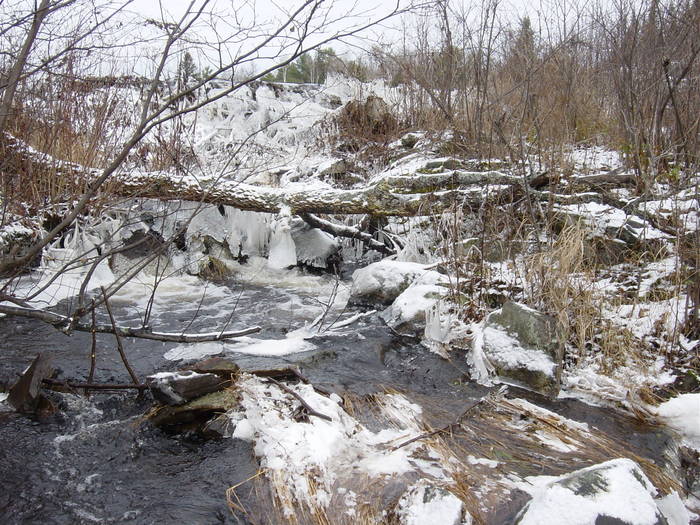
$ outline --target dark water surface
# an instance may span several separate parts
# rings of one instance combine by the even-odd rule
[[[226,504],[225,489],[254,476],[258,466],[250,443],[232,439],[204,440],[194,435],[170,435],[143,422],[143,415],[151,406],[150,398],[127,394],[94,394],[89,400],[70,394],[56,394],[61,411],[42,420],[9,412],[5,403],[0,409],[0,471],[0,523],[80,524],[85,523],[172,523],[195,524],[237,523]],[[338,332],[326,332],[313,339],[314,350],[282,357],[262,357],[228,353],[244,369],[276,368],[296,364],[314,383],[332,390],[363,395],[390,387],[431,401],[450,417],[489,390],[465,380],[463,356],[453,356],[454,365],[425,350],[415,342],[393,336],[375,315],[366,317]],[[259,338],[278,339],[322,312],[313,290],[296,291],[265,286],[247,286],[242,292],[234,286],[231,293],[203,300],[175,300],[159,305],[152,323],[159,330],[179,330],[198,314],[189,331],[209,331],[228,321],[229,330],[257,324],[265,327]],[[38,352],[50,352],[61,379],[81,381],[87,377],[91,340],[89,334],[77,333],[69,337],[41,323],[28,320],[0,319],[0,386],[12,384]],[[572,400],[547,401],[538,397],[532,400],[571,419],[588,422],[618,439],[624,439],[648,457],[660,459],[668,437],[654,429],[633,424],[629,418]],[[164,354],[178,345],[144,340],[126,340],[125,345],[129,360],[139,377],[161,370],[173,370],[183,363],[165,360]],[[98,382],[129,382],[110,335],[98,335]],[[116,314],[123,323],[139,324],[135,307],[115,304]],[[254,495],[238,490],[242,505],[255,505]]]

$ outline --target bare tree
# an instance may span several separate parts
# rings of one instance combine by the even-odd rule
[[[92,301],[86,300],[87,283],[98,264],[124,247],[101,251],[98,246],[66,263],[57,273],[80,266],[88,269],[75,306],[67,316],[50,313],[29,303],[38,291],[28,293],[15,286],[19,278],[45,250],[82,221],[108,189],[107,185],[119,175],[118,185],[123,185],[126,165],[144,139],[165,125],[200,109],[258,81],[270,73],[331,42],[350,37],[411,7],[398,2],[377,18],[368,21],[367,16],[352,20],[353,10],[320,0],[303,0],[282,13],[282,17],[265,22],[242,9],[228,8],[227,33],[217,23],[226,17],[214,9],[215,3],[209,0],[192,0],[176,19],[147,22],[159,36],[150,40],[160,44],[151,74],[141,85],[142,92],[139,111],[125,140],[109,154],[99,168],[86,170],[81,167],[58,163],[53,171],[65,178],[78,178],[84,181],[81,194],[71,195],[64,206],[52,206],[61,211],[53,216],[46,231],[31,239],[22,250],[7,253],[0,263],[0,273],[9,277],[3,286],[0,312],[36,318],[53,325],[70,334],[71,330],[109,331],[132,337],[145,337],[166,340],[217,340],[257,330],[221,331],[211,335],[161,334],[149,330],[146,311],[143,329],[131,329],[114,324],[97,327],[81,320],[103,303],[146,265],[158,258],[187,227],[187,220],[150,257],[129,269],[99,297]],[[12,65],[13,75],[5,90],[8,108],[19,83],[33,74],[40,75],[59,57],[66,58],[90,48],[88,37],[72,38],[67,49],[54,50],[30,63],[38,29],[49,20],[49,14],[73,8],[75,2],[44,2],[22,18],[33,23],[24,41],[27,52]],[[208,59],[211,67],[186,82],[174,83],[175,89],[169,93],[162,88],[168,84],[168,76],[181,60],[185,49],[200,49],[202,56]],[[200,202],[211,202],[218,191],[221,173],[199,185],[199,195],[179,195]],[[153,184],[140,188],[133,185],[128,197],[153,196]],[[105,22],[95,23],[90,34],[96,36],[100,27],[118,20],[110,15]],[[27,166],[38,166],[24,150],[14,158],[24,158]],[[5,224],[10,230],[25,219]],[[101,50],[109,52],[110,46],[100,43]],[[117,51],[123,44],[118,41],[112,44]],[[262,64],[255,69],[249,69],[250,64]],[[8,148],[21,143],[11,140]],[[42,8],[54,9],[47,14]],[[250,73],[241,77],[240,70]],[[14,167],[5,165],[4,172]]]

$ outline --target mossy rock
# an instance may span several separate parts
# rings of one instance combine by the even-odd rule
[[[401,138],[401,145],[405,148],[407,149],[411,149],[415,147],[419,140],[418,136],[417,136],[413,134],[408,134]]]
[[[149,420],[156,426],[177,426],[200,422],[204,423],[217,414],[222,414],[237,407],[239,402],[238,393],[233,389],[226,389],[202,396],[185,404],[177,406],[165,406],[154,411],[148,416]]]
[[[213,256],[207,256],[200,264],[199,276],[204,279],[215,282],[225,281],[232,276],[233,272],[223,261]]]

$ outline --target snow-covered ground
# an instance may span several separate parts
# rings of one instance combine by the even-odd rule
[[[630,523],[654,523],[660,511],[672,525],[690,522],[698,501],[668,490],[662,496],[632,459],[624,459],[625,448],[606,439],[603,432],[521,399],[488,398],[483,404],[485,415],[457,428],[468,436],[456,444],[439,436],[418,437],[432,429],[424,412],[431,410],[406,393],[379,392],[362,408],[373,411],[382,428],[369,425],[339,395],[323,395],[307,384],[289,385],[296,396],[261,378],[243,374],[236,386],[241,405],[227,415],[235,426],[233,437],[251,442],[282,517],[323,516],[331,523],[396,519],[405,524],[469,524],[519,488],[532,496],[520,523],[592,523],[598,513]],[[520,344],[514,335],[485,325],[482,319],[498,306],[474,298],[487,296],[547,307],[534,292],[533,246],[551,244],[552,238],[536,231],[524,239],[525,250],[500,260],[470,260],[482,249],[470,233],[471,219],[465,218],[449,244],[431,222],[418,218],[390,220],[383,230],[401,242],[392,262],[356,272],[352,284],[292,267],[337,244],[347,264],[380,258],[378,253],[366,254],[357,241],[335,241],[322,231],[301,250],[290,209],[271,215],[208,205],[190,220],[194,205],[145,202],[130,202],[106,217],[88,218],[45,252],[39,268],[13,282],[13,293],[29,299],[26,304],[47,309],[75,296],[90,272],[85,292],[93,293],[120,280],[120,265],[107,259],[98,261],[98,249],[117,247],[137,231],[155,231],[163,238],[173,237],[184,221],[184,251],[164,254],[169,270],[150,264],[135,274],[112,298],[113,304],[165,316],[183,302],[196,303],[203,294],[221,306],[236,302],[232,288],[200,279],[203,262],[220,264],[236,284],[301,290],[319,299],[282,338],[244,337],[234,341],[182,344],[168,350],[164,357],[176,363],[218,354],[281,357],[316,350],[314,327],[326,310],[345,316],[346,327],[361,315],[346,305],[351,295],[371,295],[397,289],[379,315],[395,333],[422,340],[427,350],[451,359],[454,348],[467,351],[454,366],[470,370],[472,380],[490,386],[500,381],[483,350],[485,340],[498,348],[499,361],[550,374],[554,363]],[[584,353],[565,340],[565,351],[576,357],[564,361],[559,399],[576,398],[593,404],[639,413],[676,431],[682,444],[700,451],[700,393],[686,393],[657,405],[638,393],[671,384],[692,363],[699,344],[678,332],[689,305],[676,238],[639,217],[609,204],[577,203],[554,205],[551,210],[586,228],[586,241],[603,236],[619,244],[653,246],[659,253],[593,270],[581,267],[567,277],[566,285],[591,294],[598,312],[591,319],[599,333],[623,334],[630,351],[611,366],[594,335]],[[398,140],[386,146],[392,157],[381,167],[332,149],[333,119],[350,99],[378,95],[395,108],[400,94],[380,81],[365,85],[335,76],[325,86],[251,85],[185,118],[186,142],[192,145],[200,161],[187,177],[232,180],[284,189],[316,190],[333,186],[335,171],[352,172],[351,184],[377,183],[394,176],[446,172],[451,159],[436,152],[421,131],[416,148],[407,152]],[[688,232],[697,230],[700,219],[697,191],[658,187],[658,199],[644,202],[643,211],[673,220]],[[620,154],[600,148],[573,148],[568,154],[577,176],[601,173],[622,166]],[[521,446],[530,451],[523,461],[541,457],[544,466],[565,455],[570,474],[533,477],[503,466]],[[572,472],[581,475],[583,463],[608,472],[607,492],[595,497],[583,496],[566,485]],[[479,425],[497,425],[506,437],[510,432],[521,440],[502,450],[486,438],[481,446]],[[327,418],[300,412],[299,398]],[[395,506],[380,507],[377,498],[392,493]],[[578,522],[563,517],[573,505],[579,510]],[[620,190],[616,197],[634,202],[629,190]],[[452,293],[467,280],[470,292]],[[505,188],[494,184],[487,190],[496,193]],[[456,271],[449,258],[465,264]],[[353,167],[339,171],[339,160]],[[0,231],[0,236],[23,233],[19,231]]]

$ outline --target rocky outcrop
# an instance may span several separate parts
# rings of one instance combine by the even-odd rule
[[[551,397],[556,397],[559,391],[563,349],[557,334],[556,319],[518,303],[506,302],[502,308],[490,314],[485,321],[483,332],[483,353],[497,375],[504,380]]]

